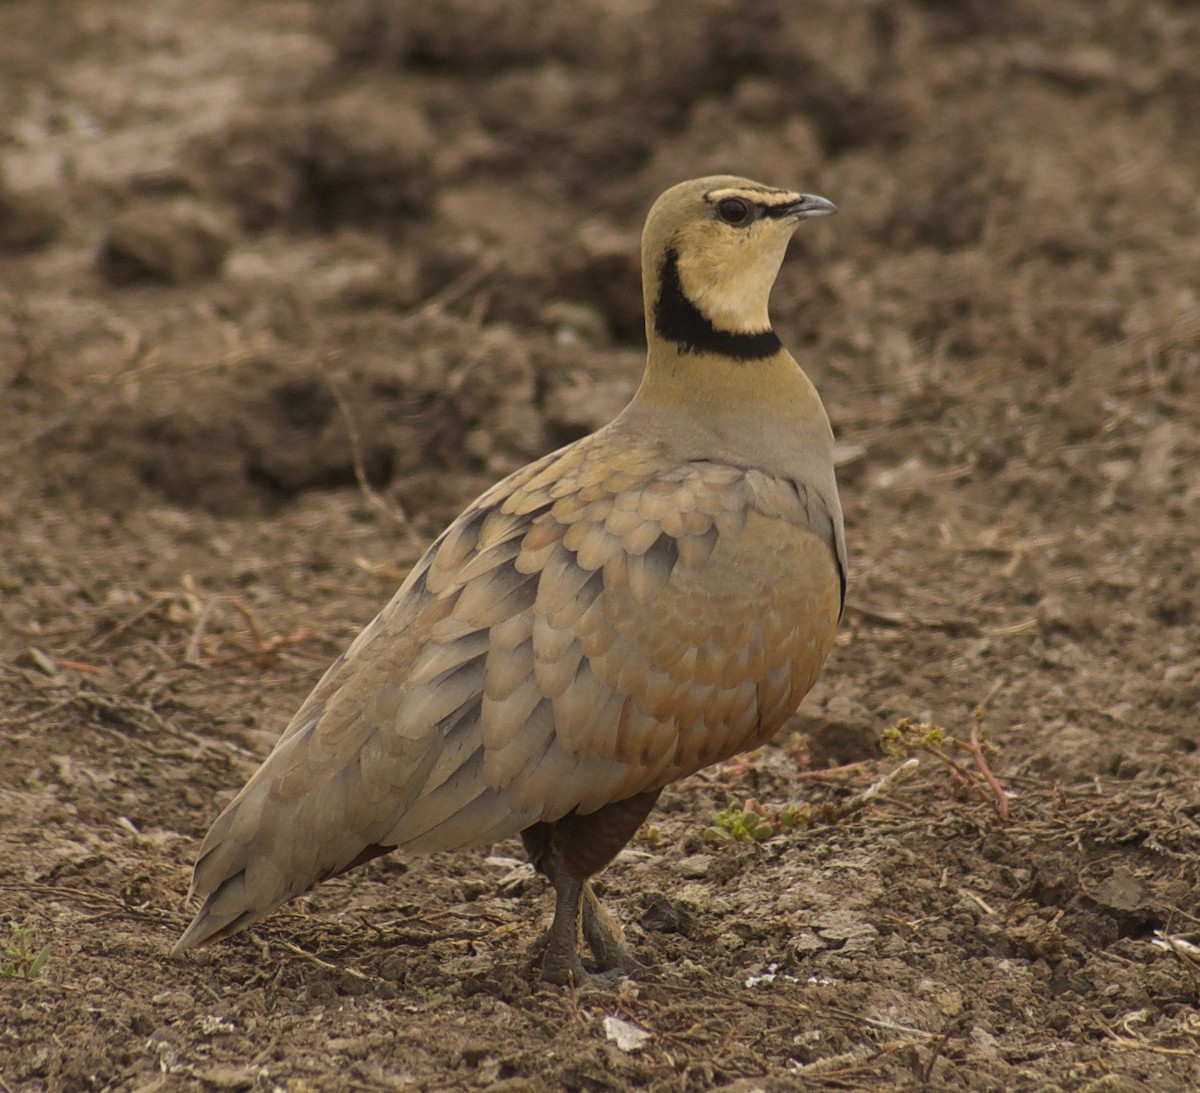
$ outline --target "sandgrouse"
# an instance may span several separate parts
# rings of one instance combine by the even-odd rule
[[[668,783],[769,740],[795,711],[830,652],[845,593],[846,560],[830,425],[814,387],[771,328],[766,305],[796,223],[836,211],[829,200],[720,175],[686,182],[665,191],[649,212],[641,242],[648,356],[643,380],[629,406],[608,426],[514,473],[474,501],[429,548],[391,601],[328,670],[259,769],[218,818],[202,844],[191,889],[205,901],[174,951],[205,945],[236,933],[314,885],[389,851],[417,853],[485,845],[519,833],[534,864],[556,890],[553,922],[542,942],[542,976],[553,983],[581,982],[578,929],[602,972],[635,969],[620,928],[599,903],[589,881],[627,844]]]

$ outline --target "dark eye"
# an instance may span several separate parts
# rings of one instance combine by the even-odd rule
[[[717,206],[718,214],[723,221],[732,225],[745,224],[750,217],[751,209],[747,202],[739,198],[727,198],[720,201]]]

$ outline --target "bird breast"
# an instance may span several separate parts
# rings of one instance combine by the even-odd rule
[[[392,723],[403,733],[448,738],[446,729],[467,706],[478,725],[482,777],[490,788],[505,791],[514,813],[537,812],[542,820],[572,808],[584,811],[667,783],[773,736],[814,681],[830,649],[839,611],[840,575],[827,528],[805,505],[803,492],[757,471],[701,462],[660,474],[648,450],[614,462],[606,453],[576,453],[572,467],[557,461],[460,522],[431,555],[423,582],[433,623]],[[440,760],[435,777],[458,759]]]

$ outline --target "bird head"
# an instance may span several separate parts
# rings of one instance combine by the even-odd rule
[[[768,298],[792,233],[801,220],[836,212],[836,205],[822,197],[769,187],[736,176],[713,176],[681,183],[663,193],[649,211],[642,238],[643,279],[648,339],[672,342],[683,352],[713,352],[742,357],[766,356],[780,349],[768,318]]]

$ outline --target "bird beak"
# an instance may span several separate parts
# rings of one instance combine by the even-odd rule
[[[780,214],[799,220],[833,214],[838,211],[837,206],[832,202],[822,196],[810,194],[801,194],[797,200],[782,208]]]

